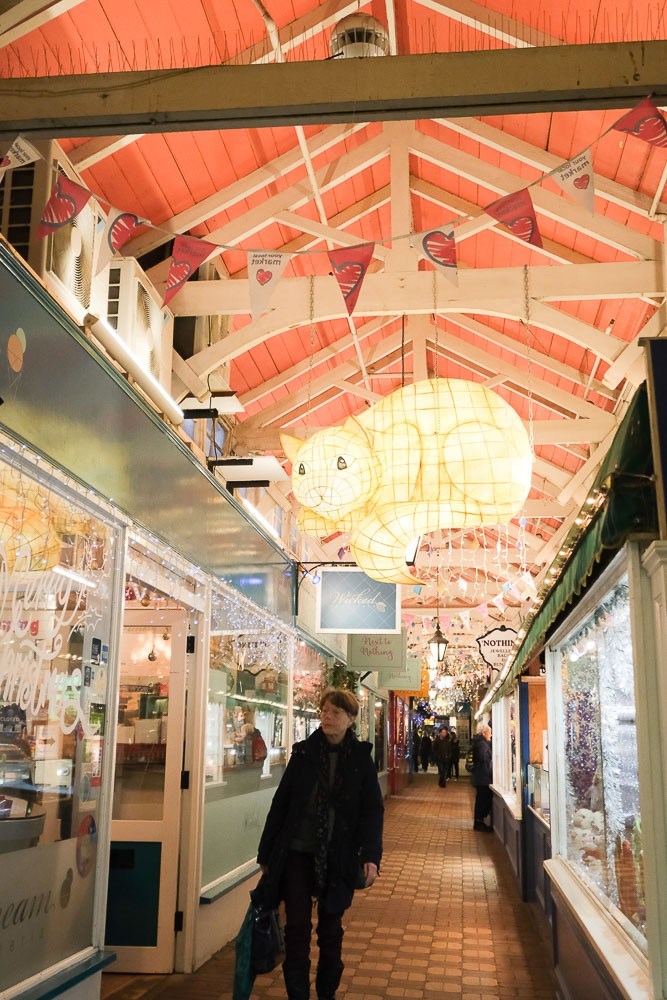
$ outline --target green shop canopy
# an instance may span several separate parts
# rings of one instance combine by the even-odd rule
[[[573,528],[564,545],[574,544],[574,550],[555,584],[536,613],[516,654],[508,674],[493,697],[493,703],[506,694],[516,679],[545,643],[547,632],[563,610],[582,589],[606,550],[617,551],[630,536],[652,538],[658,536],[657,515],[647,391],[644,383],[637,391],[592,485],[590,493],[604,493],[604,502],[583,534],[575,541],[577,527]]]

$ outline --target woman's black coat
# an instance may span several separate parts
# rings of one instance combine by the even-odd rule
[[[319,902],[327,912],[341,912],[350,905],[358,878],[360,863],[372,862],[379,867],[382,855],[383,801],[374,763],[371,757],[371,743],[358,741],[353,735],[349,756],[341,757],[342,771],[335,782],[339,791],[334,805],[335,817],[329,855],[327,887]],[[298,832],[318,777],[321,745],[325,737],[319,728],[306,740],[294,744],[291,758],[273,799],[258,848],[258,863],[268,867],[266,890],[269,898],[276,903],[280,896],[279,885],[291,842]]]
[[[483,735],[478,734],[473,738],[472,745],[472,759],[475,766],[471,774],[471,783],[474,787],[491,785],[493,779],[492,774],[492,749],[491,744]]]

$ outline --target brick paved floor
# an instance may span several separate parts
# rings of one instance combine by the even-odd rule
[[[536,908],[522,902],[509,861],[497,837],[472,831],[473,792],[467,779],[448,783],[446,790],[438,788],[436,773],[418,774],[409,789],[387,801],[385,820],[385,854],[380,878],[370,890],[358,893],[346,916],[343,955],[346,966],[338,997],[347,1000],[384,1000],[389,997],[420,1000],[552,1000],[556,995],[550,960]],[[104,977],[103,996],[109,1000],[206,1000],[231,997],[234,955],[233,946],[229,944],[193,975],[162,977]],[[256,978],[253,1000],[286,997],[279,968],[274,973]]]

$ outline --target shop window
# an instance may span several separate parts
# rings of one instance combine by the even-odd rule
[[[559,743],[564,752],[564,800],[560,803],[563,833],[561,851],[588,885],[618,908],[639,932],[644,932],[646,919],[644,891],[643,859],[639,795],[633,666],[628,579],[625,574],[577,627],[555,649],[561,707]]]
[[[287,763],[287,715],[292,639],[270,616],[232,592],[215,590],[212,600],[211,639],[205,758],[205,810],[202,885],[206,888],[253,862],[266,815],[273,795]]]
[[[378,699],[374,703],[374,711],[373,715],[374,725],[373,733],[370,737],[374,745],[374,758],[377,772],[382,772],[386,770],[386,738],[387,716],[387,703],[383,700]]]
[[[0,900],[0,992],[76,954],[92,944],[97,878],[97,833],[108,821],[101,795],[105,762],[113,568],[116,542],[116,530],[89,513],[75,498],[59,493],[56,485],[43,486],[17,470],[2,464],[0,474],[0,852],[3,856]]]
[[[293,742],[305,739],[319,727],[319,705],[321,696],[326,684],[326,672],[331,659],[326,657],[301,639],[297,645],[295,658],[294,683]]]

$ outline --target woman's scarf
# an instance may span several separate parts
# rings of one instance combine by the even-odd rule
[[[316,806],[316,842],[314,856],[315,881],[318,895],[322,894],[327,884],[330,831],[330,811],[335,810],[340,798],[344,773],[349,764],[353,743],[355,738],[350,728],[340,744],[330,744],[323,733],[320,741]],[[337,752],[337,759],[332,781],[330,755]]]

